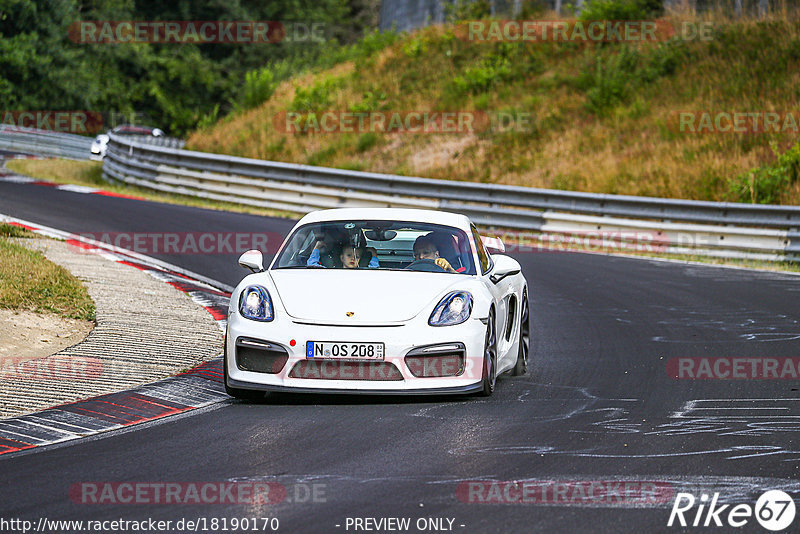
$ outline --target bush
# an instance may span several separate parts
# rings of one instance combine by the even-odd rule
[[[350,47],[347,54],[350,58],[355,60],[364,59],[373,55],[398,41],[404,34],[393,31],[389,31],[381,32],[376,29],[372,32],[366,33],[362,39]]]
[[[456,94],[479,94],[487,91],[493,87],[510,79],[516,74],[521,74],[536,69],[537,62],[534,57],[521,57],[524,49],[518,45],[510,43],[499,43],[493,52],[489,54],[476,65],[467,67],[460,76],[456,76],[451,83]]]
[[[352,112],[368,112],[380,110],[385,107],[384,102],[387,98],[386,92],[380,91],[368,91],[363,94],[363,99],[359,102],[350,105],[348,109]]]
[[[644,54],[628,46],[621,47],[617,53],[595,54],[585,65],[577,81],[577,86],[587,92],[587,109],[597,114],[602,115],[615,106],[628,102],[633,93],[662,77],[674,74],[680,64],[683,54],[681,44],[672,42],[659,45],[651,49],[648,54]]]
[[[212,111],[202,116],[198,122],[196,128],[199,129],[211,128],[218,122],[219,116],[218,118],[220,107],[217,103],[212,110]]]
[[[609,109],[626,101],[632,91],[641,57],[638,52],[626,46],[621,49],[619,53],[598,57],[593,64],[587,65],[581,75],[579,85],[587,91],[587,108],[597,114],[603,114]]]
[[[372,132],[366,132],[361,135],[358,139],[356,148],[357,152],[361,153],[366,151],[375,146],[379,142],[379,137],[376,133]]]
[[[411,38],[402,46],[402,50],[405,55],[410,58],[417,58],[426,55],[428,52],[428,41],[425,37]]]
[[[268,100],[272,95],[277,86],[273,72],[268,68],[258,70],[245,73],[245,82],[242,94],[242,104],[244,108],[253,108]]]
[[[469,20],[485,19],[490,17],[491,13],[491,4],[489,0],[456,0],[452,4],[448,3],[445,4],[445,17],[448,22],[455,22]]]
[[[741,174],[729,182],[729,189],[736,199],[743,202],[766,204],[774,204],[779,202],[781,195],[800,177],[800,143],[797,143],[782,154],[778,153],[777,145],[772,143],[771,148],[777,160],[774,164],[763,166],[757,169]]]
[[[479,65],[467,68],[462,75],[454,78],[453,84],[457,92],[462,94],[469,93],[478,94],[486,91],[493,87],[494,85],[503,81],[511,76],[511,66],[506,58],[489,58]]]
[[[662,0],[589,0],[588,4],[582,9],[579,18],[583,20],[646,20],[660,17],[664,12]]]
[[[291,111],[310,112],[322,110],[328,107],[332,103],[331,93],[339,86],[340,80],[331,78],[325,78],[308,88],[298,87],[295,88],[295,95],[291,106]]]
[[[545,0],[523,0],[520,11],[517,18],[520,20],[526,20],[543,17],[544,15],[550,8],[549,2]]]
[[[642,80],[649,83],[656,80],[657,78],[674,74],[684,57],[685,50],[681,43],[674,42],[663,43],[652,49],[648,58],[648,62],[642,75]]]

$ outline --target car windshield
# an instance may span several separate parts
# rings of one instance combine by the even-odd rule
[[[345,221],[329,221],[304,225],[296,230],[288,239],[283,249],[273,264],[272,269],[302,268],[306,269],[323,268],[333,269],[356,268],[379,270],[407,270],[474,275],[475,269],[471,245],[465,232],[457,228],[420,222],[369,220],[349,220]]]

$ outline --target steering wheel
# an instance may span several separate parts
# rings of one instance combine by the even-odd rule
[[[447,271],[435,263],[435,261],[431,259],[419,259],[414,261],[405,268],[406,269],[425,272],[447,272]]]

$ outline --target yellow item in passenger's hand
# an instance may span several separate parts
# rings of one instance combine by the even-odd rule
[[[444,258],[439,257],[435,259],[435,264],[445,270],[449,272],[456,272],[452,267],[450,263]]]

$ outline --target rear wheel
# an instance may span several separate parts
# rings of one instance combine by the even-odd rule
[[[483,375],[481,395],[487,397],[492,395],[495,389],[497,373],[497,361],[496,338],[494,310],[490,310],[485,341],[483,364]]]
[[[265,392],[261,391],[236,388],[230,387],[228,384],[227,359],[227,337],[225,337],[223,358],[222,362],[223,372],[223,382],[226,393],[232,397],[243,400],[260,400],[264,398]]]
[[[523,290],[521,306],[521,320],[519,336],[519,347],[517,360],[515,366],[512,370],[512,376],[521,376],[526,374],[528,366],[529,353],[530,347],[530,335],[529,312],[527,288]]]

